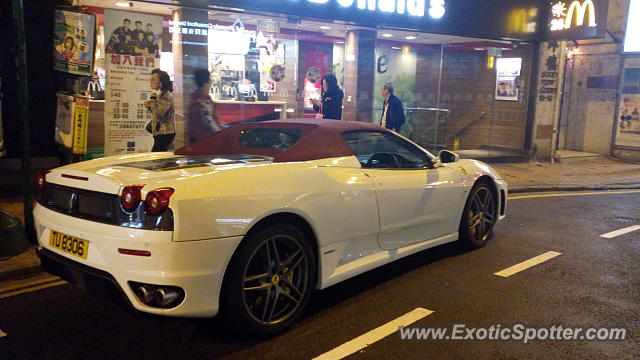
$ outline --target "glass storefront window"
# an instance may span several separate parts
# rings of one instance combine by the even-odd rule
[[[163,22],[160,51],[159,66],[171,75],[175,86],[177,126],[176,147],[189,143],[185,121],[190,94],[195,90],[192,75],[194,70],[201,68],[209,70],[212,75],[209,94],[214,103],[215,118],[225,127],[236,123],[287,118],[314,118],[321,111],[344,120],[369,122],[381,124],[385,107],[385,84],[390,84],[403,107],[404,123],[398,132],[434,153],[442,149],[450,149],[471,157],[523,154],[533,47],[527,44],[396,30],[378,29],[343,23],[280,15],[200,9],[187,9],[166,5],[134,2],[134,10],[162,16]],[[322,77],[332,73],[339,91],[329,97],[331,112],[318,106],[322,99]],[[99,23],[104,25],[103,1],[85,0],[82,5],[95,6],[88,9],[99,13]],[[105,33],[100,31],[98,51],[103,57]],[[104,59],[98,59],[98,73],[103,74]],[[397,117],[396,108],[386,109],[392,117]]]

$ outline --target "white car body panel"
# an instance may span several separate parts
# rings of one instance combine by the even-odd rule
[[[256,224],[272,214],[291,213],[303,218],[311,227],[317,240],[319,275],[316,287],[321,289],[408,255],[457,239],[460,216],[470,189],[481,176],[488,176],[495,182],[499,196],[507,197],[506,184],[493,169],[484,163],[472,160],[463,160],[430,170],[397,170],[363,169],[355,156],[351,156],[302,162],[234,164],[156,171],[123,166],[122,163],[173,157],[173,153],[152,153],[112,157],[69,165],[55,170],[47,175],[47,182],[118,195],[124,186],[145,184],[141,195],[163,186],[176,189],[169,204],[174,216],[174,230],[170,232],[141,230],[97,223],[62,214],[37,205],[34,212],[40,247],[75,261],[112,274],[135,308],[152,313],[175,316],[214,316],[218,311],[219,294],[224,274],[232,255],[244,236]],[[184,287],[187,294],[185,300],[176,308],[162,309],[149,307],[140,302],[127,285],[127,281]],[[53,249],[48,243],[50,229],[88,240],[91,245],[88,260],[82,260]],[[119,254],[119,247],[152,251],[152,256],[145,258]],[[413,172],[411,182],[405,179],[406,172]],[[87,179],[81,180],[61,176],[64,174]],[[395,190],[404,187],[406,191],[399,194]],[[500,218],[504,217],[504,209],[499,209]]]

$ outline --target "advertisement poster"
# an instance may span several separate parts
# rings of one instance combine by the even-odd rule
[[[496,80],[496,90],[495,99],[499,100],[518,101],[518,89],[516,83],[516,78],[519,77],[521,72],[522,58],[498,58],[496,62],[497,77]]]
[[[152,92],[150,87],[151,71],[160,65],[159,52],[162,29],[162,17],[152,15],[105,9],[105,48],[106,79],[105,102],[105,155],[147,152],[151,150],[153,145],[153,138],[145,129],[146,124],[151,120],[151,114],[144,106],[144,102],[149,99]]]
[[[60,144],[71,149],[73,140],[72,135],[72,120],[74,105],[74,98],[64,93],[60,92],[56,93],[57,99],[56,124],[55,127],[55,142]]]
[[[78,75],[93,76],[93,67],[95,40],[96,17],[93,14],[56,10],[55,21],[55,25],[53,38],[54,42],[54,69]]]
[[[637,58],[633,59],[627,59],[625,65],[623,81],[618,113],[618,118],[616,124],[616,138],[615,145],[622,146],[640,148],[640,59]]]

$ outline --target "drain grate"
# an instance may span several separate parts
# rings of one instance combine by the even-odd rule
[[[639,219],[630,218],[626,217],[614,217],[609,219],[618,222],[628,223],[632,222],[636,222],[640,221]]]

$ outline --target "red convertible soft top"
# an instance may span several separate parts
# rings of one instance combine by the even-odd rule
[[[385,128],[372,124],[353,121],[318,119],[286,119],[280,120],[239,124],[232,126],[192,144],[176,150],[175,155],[241,155],[246,154],[273,157],[275,162],[282,162],[305,161],[328,158],[354,155],[351,149],[343,140],[342,133],[355,130],[366,130],[382,132],[391,132]],[[281,151],[270,148],[249,148],[241,146],[239,139],[242,133],[247,130],[256,128],[279,129],[293,129],[300,130],[301,134],[299,140],[286,150]]]

